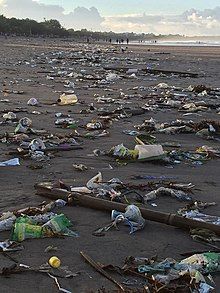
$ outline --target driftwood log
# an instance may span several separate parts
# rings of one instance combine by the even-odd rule
[[[60,198],[64,200],[73,205],[77,205],[97,210],[112,212],[110,211],[114,210],[124,212],[127,206],[126,204],[110,201],[91,196],[81,193],[70,192],[66,190],[57,188],[51,188],[50,183],[42,183],[34,185],[37,191],[37,194],[55,200]],[[217,225],[186,218],[175,214],[155,211],[141,207],[140,209],[143,217],[147,220],[161,223],[184,229],[197,228],[207,229],[212,231],[219,235],[220,235],[220,225]]]
[[[175,70],[168,70],[158,69],[142,68],[138,68],[138,71],[141,72],[141,71],[144,72],[152,74],[159,74],[172,75],[172,74],[181,76],[186,77],[196,78],[200,75],[198,73],[186,72],[179,71]],[[109,67],[104,67],[105,70],[109,70],[121,72],[126,72],[130,69],[125,67],[121,67],[107,66]]]

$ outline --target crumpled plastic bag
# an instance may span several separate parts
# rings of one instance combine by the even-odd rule
[[[29,147],[32,151],[42,151],[46,149],[46,147],[44,143],[41,139],[37,138],[35,139],[34,139],[30,142]]]
[[[161,187],[156,190],[154,190],[150,192],[144,196],[144,202],[146,203],[151,200],[153,200],[157,198],[157,196],[170,196],[175,198],[181,201],[192,201],[192,197],[184,192],[185,191],[173,189],[169,188]]]
[[[109,152],[109,154],[115,157],[123,159],[127,159],[132,160],[137,158],[138,156],[138,150],[131,150],[124,146],[123,143],[113,147]]]
[[[34,106],[35,106],[39,105],[39,101],[35,98],[30,98],[27,103],[27,105]]]
[[[111,82],[115,81],[121,78],[115,73],[109,73],[108,75],[107,73],[106,80],[106,81]]]
[[[99,188],[99,183],[103,182],[102,181],[102,175],[100,171],[99,173],[88,181],[86,185],[88,189],[92,190],[95,189]]]
[[[31,126],[32,124],[32,120],[26,117],[24,117],[20,119],[18,124],[15,130],[15,134],[20,133],[26,133]]]
[[[181,213],[181,215],[187,218],[203,222],[210,223],[216,225],[220,225],[220,217],[216,216],[209,215],[202,213],[197,210],[190,210],[192,211],[188,211]]]
[[[19,160],[19,158],[15,158],[2,162],[0,162],[0,167],[9,166],[16,166],[20,165]]]
[[[130,226],[130,235],[138,230],[143,229],[145,225],[145,219],[142,217],[140,209],[136,206],[134,205],[130,205],[126,207],[125,212],[126,213],[122,213],[115,210],[112,211],[111,219],[117,224],[118,223],[124,222],[126,225]]]
[[[151,264],[142,264],[137,267],[139,273],[144,273],[152,276],[153,274],[153,279],[159,282],[167,285],[173,280],[178,279],[185,275],[189,275],[191,279],[191,282],[195,282],[200,290],[195,292],[204,293],[209,293],[213,287],[206,283],[206,281],[203,275],[209,273],[218,272],[220,269],[220,253],[210,252],[200,254],[195,254],[179,262],[175,261],[174,259],[168,258],[160,262],[155,262]]]

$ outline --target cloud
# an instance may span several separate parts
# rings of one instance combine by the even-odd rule
[[[145,13],[141,14],[124,15],[116,16],[112,16],[106,17],[104,22],[102,24],[103,28],[107,29],[110,28],[114,31],[119,32],[123,31],[130,32],[155,32],[155,28],[157,24],[161,22],[163,18],[162,16],[154,15],[148,15]]]
[[[41,21],[45,18],[49,19],[53,18],[59,20],[63,26],[67,28],[80,29],[84,28],[88,29],[104,31],[129,32],[145,33],[168,34],[202,35],[220,35],[220,6],[213,9],[206,9],[202,10],[190,9],[179,15],[152,15],[145,12],[141,14],[119,15],[108,16],[102,17],[96,7],[87,8],[83,7],[76,7],[72,12],[66,13],[63,7],[58,5],[49,5],[43,4],[38,0],[19,0],[19,5],[17,4],[18,0],[0,0],[0,14],[3,13],[7,16],[21,18],[30,18]]]
[[[65,27],[77,29],[85,28],[95,30],[101,30],[101,24],[104,20],[104,18],[100,15],[98,11],[95,7],[90,7],[92,8],[88,9],[84,7],[78,7],[73,10],[75,11],[68,13],[70,14],[63,15],[62,22],[63,23]]]
[[[198,35],[220,35],[220,7],[217,7],[213,9],[206,9],[202,11],[191,9],[187,11],[180,15],[147,15],[145,12],[144,14],[113,16],[106,17],[102,25],[106,29],[110,28],[113,30],[118,31],[139,32],[163,34],[175,34]]]

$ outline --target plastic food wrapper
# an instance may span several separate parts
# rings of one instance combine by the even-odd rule
[[[182,264],[191,266],[195,269],[202,273],[211,273],[220,271],[220,253],[210,252],[205,252],[207,253],[199,254],[195,254],[181,261],[179,264],[182,265]]]
[[[126,207],[126,209],[125,213],[122,213],[115,210],[112,211],[111,219],[117,224],[118,223],[123,222],[127,225],[130,226],[130,235],[138,230],[143,229],[145,225],[145,220],[142,216],[140,210],[137,206],[133,205],[130,205]]]
[[[0,162],[0,167],[9,166],[16,166],[20,165],[19,158],[15,158],[2,162]]]
[[[209,215],[205,214],[202,213],[197,210],[190,210],[192,211],[188,211],[181,213],[181,215],[187,218],[189,218],[195,220],[204,222],[209,223],[216,225],[220,225],[220,217],[216,216]]]
[[[69,228],[72,224],[71,223],[68,219],[64,214],[60,214],[53,217],[53,218],[43,225],[44,228],[51,229],[53,233],[57,234],[61,234],[67,236],[77,236],[79,235],[75,232],[69,229]]]
[[[17,241],[20,242],[30,238],[37,238],[50,237],[58,235],[73,236],[77,236],[79,235],[75,232],[72,231],[68,228],[71,226],[71,222],[68,220],[64,214],[59,214],[61,215],[56,215],[54,216],[47,222],[43,225],[38,224],[37,221],[28,216],[24,217],[20,217],[16,219],[13,229],[11,238],[13,241]]]
[[[131,150],[127,148],[122,144],[118,145],[112,148],[109,152],[109,154],[115,157],[123,159],[137,159],[138,155],[138,151],[132,150]]]
[[[172,274],[178,272],[179,276],[181,275],[181,272],[187,271],[191,271],[191,273],[195,275],[195,271],[197,271],[202,274],[211,273],[220,271],[220,255],[219,253],[211,252],[205,252],[207,253],[199,254],[195,254],[179,262],[177,262],[173,259],[169,258],[166,259],[161,262],[156,262],[152,264],[146,265],[139,265],[137,270],[141,273],[145,273],[154,274],[157,272],[161,274],[168,273],[169,275],[170,271],[168,270],[172,270]],[[203,280],[202,276],[200,275],[197,279]]]
[[[15,222],[14,225],[12,232],[11,240],[20,242],[26,239],[33,238],[39,238],[43,237],[43,230],[41,226],[36,224],[36,222],[29,217],[27,216],[23,217],[18,217]]]
[[[171,258],[168,258],[160,262],[155,262],[151,264],[146,264],[138,265],[137,269],[139,273],[144,273],[153,276],[153,279],[159,282],[168,285],[172,280],[176,280],[183,276],[188,274],[191,278],[191,282],[194,281],[197,285],[198,291],[194,292],[203,293],[207,293],[212,292],[209,290],[215,289],[207,283],[203,275],[204,274],[212,273],[220,271],[220,253],[210,252],[201,254],[195,254],[179,262],[178,262]]]

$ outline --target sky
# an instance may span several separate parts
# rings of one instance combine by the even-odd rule
[[[79,29],[85,28],[99,31],[134,32],[140,33],[171,34],[198,35],[220,35],[220,0],[132,0],[0,0],[0,14],[10,17],[25,18],[30,18],[42,21],[44,18],[49,19],[58,19],[64,27],[68,28]]]

